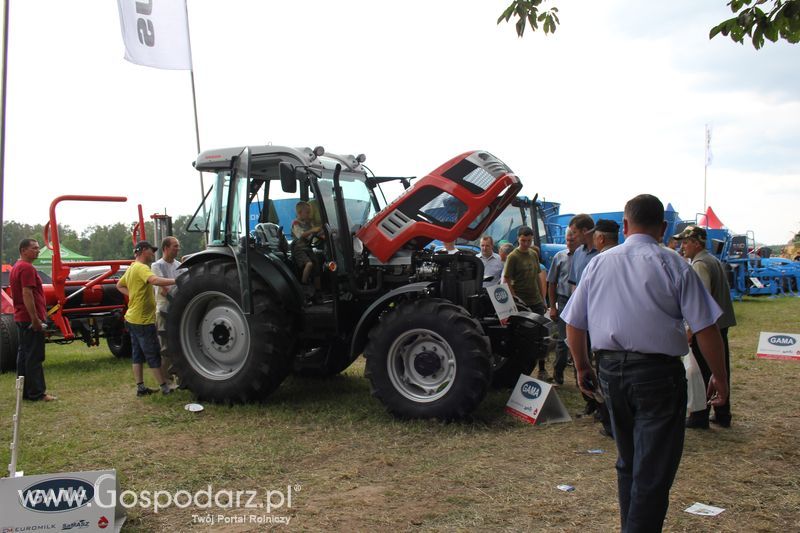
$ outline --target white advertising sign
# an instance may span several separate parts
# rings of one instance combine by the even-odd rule
[[[120,531],[126,515],[123,507],[118,500],[119,488],[114,470],[106,470],[16,477],[12,478],[0,478],[0,532],[31,531],[63,531],[70,530],[101,531]]]
[[[757,352],[757,357],[768,359],[775,359],[800,361],[800,334],[795,334],[768,332],[761,332]]]
[[[517,313],[518,311],[510,290],[507,284],[500,283],[486,288],[492,303],[499,319],[502,321],[506,320],[510,316]]]
[[[515,386],[505,408],[506,412],[530,424],[545,423],[568,422],[572,420],[552,385],[522,374]]]

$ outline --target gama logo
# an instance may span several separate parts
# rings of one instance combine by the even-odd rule
[[[502,304],[506,303],[509,299],[509,295],[507,291],[502,287],[497,287],[494,291],[494,296],[497,301]]]
[[[82,507],[91,502],[94,497],[94,489],[93,485],[83,480],[74,478],[58,478],[45,480],[18,491],[20,504],[27,509],[38,512],[61,512],[73,510]]]
[[[523,383],[520,390],[523,396],[529,399],[534,399],[538,398],[541,394],[541,387],[534,381],[528,381]]]
[[[797,342],[795,338],[791,336],[787,335],[774,335],[768,338],[768,342],[773,345],[778,346],[784,347],[793,346]]]

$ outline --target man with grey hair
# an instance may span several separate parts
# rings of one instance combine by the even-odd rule
[[[508,242],[503,242],[498,249],[498,254],[501,260],[501,262],[505,263],[506,259],[510,253],[514,250],[514,245]]]

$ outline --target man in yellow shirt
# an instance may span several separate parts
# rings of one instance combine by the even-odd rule
[[[154,262],[156,248],[147,241],[139,241],[134,248],[135,260],[118,282],[116,286],[119,291],[128,297],[128,306],[125,319],[131,337],[133,372],[137,387],[137,396],[145,396],[157,391],[145,387],[143,379],[143,364],[146,360],[156,380],[160,385],[162,394],[166,395],[172,392],[161,371],[161,358],[156,326],[156,304],[153,286],[170,286],[175,284],[175,280],[156,276],[151,272],[150,265]]]

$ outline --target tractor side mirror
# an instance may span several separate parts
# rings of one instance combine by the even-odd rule
[[[297,189],[297,180],[294,166],[288,163],[282,162],[279,165],[279,173],[282,190],[287,193],[296,193]]]

